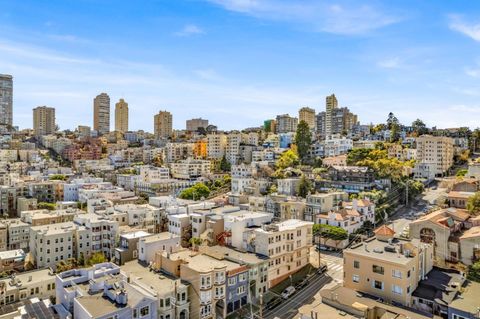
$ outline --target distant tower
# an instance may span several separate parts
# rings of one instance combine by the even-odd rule
[[[170,112],[166,111],[160,111],[159,113],[154,116],[154,129],[155,139],[167,138],[171,136],[173,131],[172,120],[172,115]]]
[[[12,75],[0,74],[0,127],[10,131],[12,125],[13,111],[13,80]]]
[[[316,127],[316,119],[315,110],[312,108],[306,107],[304,107],[299,110],[299,122],[304,121],[308,124],[309,128],[311,131],[315,131]]]
[[[47,135],[55,133],[56,129],[55,118],[55,109],[51,107],[44,106],[40,106],[33,109],[33,127],[35,135],[38,136]]]
[[[128,131],[129,111],[128,107],[128,103],[125,102],[124,99],[120,99],[119,102],[116,103],[115,108],[115,131],[118,131],[123,133]]]
[[[338,106],[338,102],[334,94],[331,95],[326,97],[326,103],[325,124],[325,135],[327,136],[332,134],[333,122],[333,115],[334,111]]]
[[[98,133],[103,134],[107,134],[110,130],[110,98],[107,93],[102,93],[96,96],[94,100],[94,129],[98,131]]]

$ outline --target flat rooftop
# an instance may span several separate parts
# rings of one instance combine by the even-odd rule
[[[405,256],[403,253],[400,253],[400,244],[411,244],[416,247],[419,247],[421,243],[418,239],[414,239],[410,241],[406,241],[397,239],[394,239],[390,245],[388,242],[381,241],[376,238],[372,240],[363,242],[360,244],[354,245],[349,248],[344,250],[344,254],[361,256],[396,264],[407,264],[413,260],[413,258]],[[395,252],[392,252],[385,250],[385,247],[395,247]]]
[[[121,266],[121,271],[129,276],[132,280],[137,281],[157,293],[161,295],[167,294],[175,291],[176,281],[160,273],[153,272],[147,267],[140,264],[136,259],[132,261],[128,262]]]
[[[456,309],[471,313],[477,313],[479,305],[480,305],[479,301],[480,289],[480,283],[474,282],[468,282],[463,291],[460,298],[458,297],[450,303],[449,307]]]

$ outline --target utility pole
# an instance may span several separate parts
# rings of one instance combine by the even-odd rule
[[[260,319],[263,319],[263,294],[260,294],[260,301],[259,316]]]
[[[406,183],[406,202],[405,206],[408,206],[408,189],[409,185],[408,184],[408,180]]]

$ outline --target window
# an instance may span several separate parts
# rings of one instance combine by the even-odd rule
[[[392,285],[392,292],[396,294],[402,295],[403,291],[403,290],[400,286],[394,285]]]
[[[383,290],[383,282],[375,280],[374,280],[372,284],[373,287],[380,290]]]
[[[245,293],[245,286],[241,286],[237,288],[237,294],[241,294]]]
[[[358,283],[360,279],[359,275],[353,275],[352,277],[352,281],[356,283]]]
[[[354,261],[354,268],[359,269],[360,267],[360,262],[358,261]]]
[[[232,277],[228,279],[228,285],[231,286],[236,284],[236,277]]]
[[[372,271],[375,273],[384,275],[382,274],[384,274],[384,267],[375,265],[373,265],[372,267]]]
[[[400,278],[401,280],[402,276],[402,272],[399,270],[393,269],[392,272],[392,277],[396,278]]]
[[[239,282],[247,281],[246,280],[247,278],[246,273],[243,273],[239,275]]]
[[[141,317],[146,316],[149,314],[149,306],[144,306],[146,307],[142,307],[140,310],[140,313]]]

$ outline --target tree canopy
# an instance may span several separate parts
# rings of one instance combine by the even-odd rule
[[[183,199],[199,200],[203,197],[204,198],[208,198],[209,195],[211,190],[203,183],[197,183],[195,185],[184,190],[180,193],[179,197]]]
[[[308,157],[310,148],[312,143],[311,136],[310,128],[306,122],[302,120],[298,125],[295,137],[295,143],[297,147],[298,156],[303,163]]]
[[[480,261],[477,261],[477,262],[470,266],[469,267],[467,275],[467,279],[472,280],[470,281],[480,282]]]
[[[297,192],[298,196],[305,198],[306,198],[309,193],[313,190],[313,185],[311,181],[304,175],[302,175],[302,176],[297,187]]]
[[[412,126],[413,130],[416,134],[418,136],[429,133],[428,132],[428,129],[423,121],[419,119],[416,119],[416,120],[412,122]]]
[[[476,192],[474,195],[469,198],[468,198],[466,207],[469,212],[474,215],[478,215],[480,212],[480,192]]]
[[[292,150],[286,150],[280,157],[275,164],[278,169],[284,169],[297,166],[299,163],[299,156]]]

